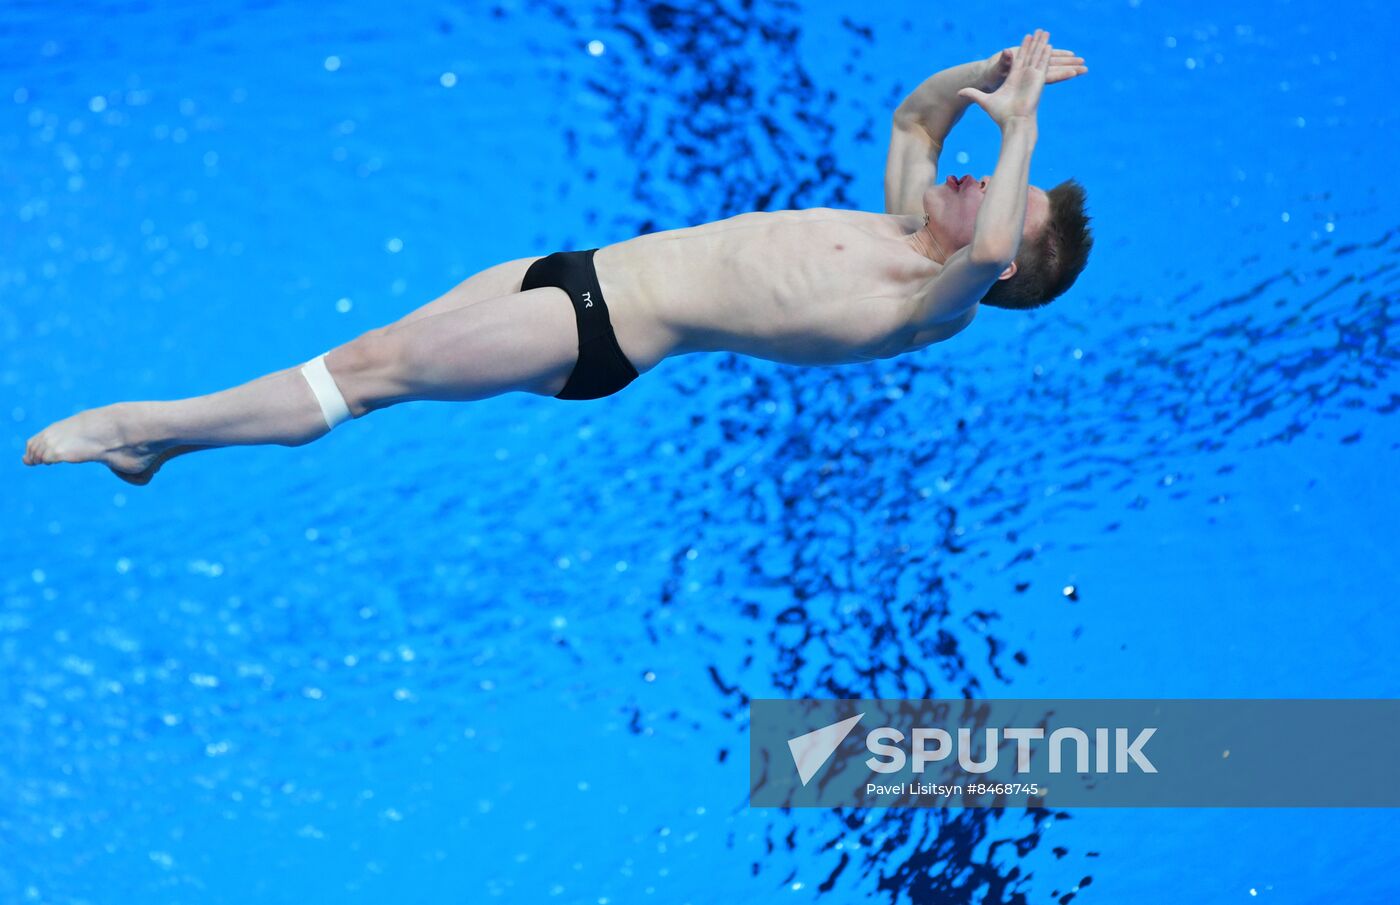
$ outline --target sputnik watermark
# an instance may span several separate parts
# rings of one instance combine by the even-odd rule
[[[1093,738],[1094,762],[1092,772],[1128,772],[1130,763],[1144,772],[1157,773],[1157,769],[1144,754],[1143,747],[1156,731],[1156,727],[1146,727],[1138,730],[1130,743],[1128,727],[1094,727],[1090,732],[1076,727],[1062,727],[1051,733],[1048,742],[1048,773],[1061,773],[1064,767],[1064,749],[1067,743],[1073,744],[1075,773],[1090,773],[1090,734]],[[903,770],[911,758],[913,772],[922,773],[928,764],[945,761],[954,750],[953,736],[946,729],[921,727],[912,731],[911,751],[908,758],[898,745],[906,740],[903,733],[891,727],[880,727],[867,734],[867,747],[875,756],[865,762],[874,772],[894,774]],[[1004,729],[988,728],[984,730],[981,761],[976,759],[972,728],[956,729],[956,762],[961,770],[970,774],[984,774],[994,771],[999,763],[1000,736],[1016,745],[1016,773],[1028,773],[1032,768],[1032,743],[1046,739],[1045,729],[1037,727],[1013,727]],[[934,741],[932,751],[927,745]]]
[[[1390,780],[1388,752],[1400,744],[1400,700],[761,700],[750,703],[751,805],[787,807],[1017,807],[1122,806],[1221,807],[1282,806],[1400,807],[1400,785]],[[1293,744],[1303,726],[1313,733],[1309,745]]]
[[[873,755],[864,762],[872,772],[884,774],[903,772],[908,764],[914,773],[923,773],[929,765],[944,762],[956,751],[957,768],[969,774],[987,774],[998,768],[1002,738],[1015,743],[1016,773],[1028,773],[1032,768],[1033,742],[1046,741],[1046,731],[1040,727],[984,728],[979,761],[972,728],[960,727],[955,735],[939,727],[915,727],[909,735],[910,749],[907,755],[901,746],[906,740],[905,733],[889,725],[872,728],[865,736],[866,749]],[[1087,731],[1078,727],[1060,727],[1048,737],[1048,773],[1059,774],[1066,768],[1065,747],[1072,744],[1074,772],[1126,773],[1132,765],[1146,773],[1159,772],[1143,751],[1157,727],[1140,728],[1130,741],[1128,727],[1094,727]],[[865,715],[861,713],[793,738],[787,742],[802,785],[806,786]],[[904,789],[903,785],[894,787],[870,785],[872,790]],[[1090,767],[1091,736],[1094,758]]]

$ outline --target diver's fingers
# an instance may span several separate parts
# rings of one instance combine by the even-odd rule
[[[1034,44],[1033,43],[1034,35],[1026,34],[1013,62],[1013,68],[1026,68],[1029,64],[1030,58]]]
[[[1034,50],[1034,57],[1030,65],[1034,68],[1044,72],[1049,62],[1052,49],[1048,42],[1049,36],[1048,32],[1041,30],[1038,33],[1038,40]]]

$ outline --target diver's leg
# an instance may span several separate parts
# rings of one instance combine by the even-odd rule
[[[566,292],[551,286],[480,301],[421,318],[401,320],[332,351],[325,359],[353,417],[408,400],[471,401],[516,391],[552,396],[562,389],[578,358],[577,316]]]
[[[258,443],[296,445],[311,441],[329,430],[316,400],[298,366],[269,374],[219,393],[172,401],[126,402],[86,410],[48,426],[29,440],[23,462],[31,465],[98,461],[107,465],[119,478],[144,485],[168,459],[191,451],[231,445]]]
[[[527,257],[509,261],[487,268],[464,280],[438,298],[421,306],[404,316],[400,322],[415,320],[434,315],[489,299],[519,292],[525,274],[529,267],[539,257]]]
[[[516,390],[552,396],[563,387],[578,357],[576,317],[567,294],[555,287],[544,288],[480,301],[462,307],[373,330],[327,353],[324,360],[335,389],[352,417],[407,400],[476,400]],[[29,440],[24,459],[27,464],[102,461],[125,480],[144,484],[168,458],[198,449],[255,444],[303,445],[330,431],[318,397],[298,366],[210,395],[174,401],[122,403],[86,411],[50,426]]]

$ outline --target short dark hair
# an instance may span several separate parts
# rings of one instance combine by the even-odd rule
[[[1070,178],[1048,191],[1049,215],[1039,235],[1023,244],[1016,258],[1017,272],[1011,277],[997,282],[980,301],[984,304],[1009,309],[1029,309],[1047,304],[1069,289],[1085,267],[1094,240],[1088,224],[1091,218],[1085,213],[1085,193],[1083,185]]]

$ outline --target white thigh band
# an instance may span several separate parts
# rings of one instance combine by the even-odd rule
[[[301,372],[315,396],[328,428],[333,429],[351,417],[348,407],[325,362],[325,353],[303,365]]]

